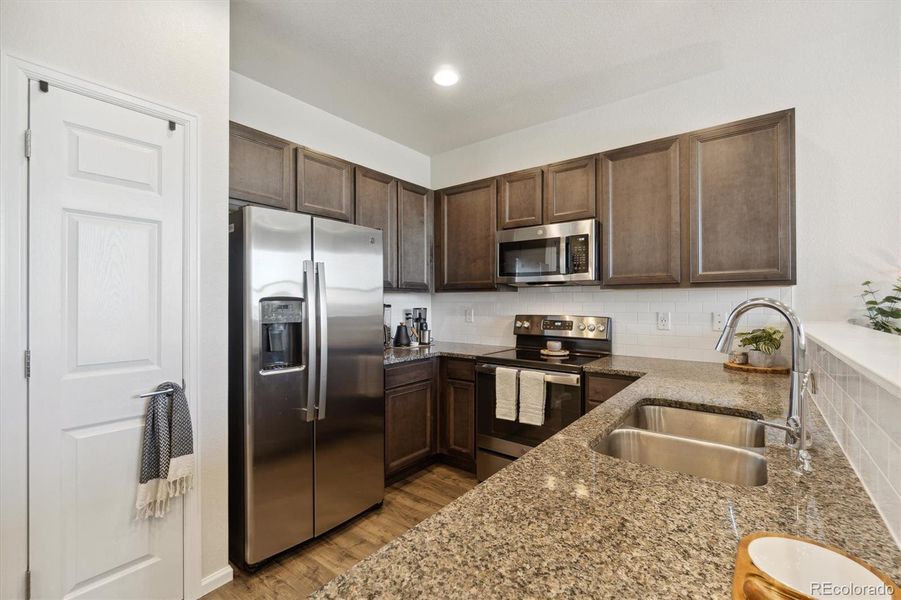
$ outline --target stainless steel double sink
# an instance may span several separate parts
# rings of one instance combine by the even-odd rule
[[[767,461],[764,455],[765,443],[765,426],[753,418],[652,404],[645,404],[634,407],[619,426],[596,444],[594,451],[626,461],[644,464],[682,473],[744,486],[759,486],[767,483]]]

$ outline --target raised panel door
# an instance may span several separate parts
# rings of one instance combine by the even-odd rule
[[[497,188],[496,179],[493,178],[444,190],[439,193],[436,216],[436,286],[438,290],[460,290],[495,289],[496,223],[496,206]]]
[[[599,164],[601,188],[599,194],[601,207],[603,278],[604,285],[653,284],[671,284],[680,282],[680,162],[678,138],[670,138],[603,153]]]
[[[429,457],[436,452],[435,425],[435,398],[432,379],[385,390],[385,474],[388,476]]]
[[[592,155],[549,165],[545,168],[544,217],[546,223],[562,222],[596,217],[596,156]]]
[[[291,210],[294,206],[294,185],[293,144],[278,138],[236,123],[230,123],[229,172],[229,197],[240,200]]]
[[[337,158],[304,149],[298,149],[296,162],[297,184],[297,211],[344,221],[353,222],[354,214],[353,200],[354,170],[352,164]]]
[[[398,231],[398,287],[402,289],[419,290],[426,291],[430,289],[431,257],[431,231],[432,193],[425,189],[402,181],[399,182],[397,227]]]
[[[543,168],[535,168],[504,175],[498,178],[499,183],[498,204],[498,229],[507,229],[528,226],[542,225],[543,219]]]
[[[398,238],[397,234],[398,182],[390,176],[358,166],[355,170],[356,174],[355,195],[355,224],[382,230],[383,234],[383,275],[385,288],[394,288],[398,286],[397,270],[398,262]]]
[[[29,341],[33,371],[29,384],[29,550],[34,598],[183,598],[183,501],[173,497],[166,518],[136,520],[136,508],[146,400],[138,396],[167,381],[183,382],[183,244],[185,204],[185,130],[180,124],[171,132],[168,121],[53,86],[45,94],[33,80],[30,100],[33,147],[30,163],[29,265],[30,269]]]
[[[692,283],[774,281],[793,282],[795,278],[794,199],[794,152],[793,109],[717,127],[689,134],[690,163],[689,170],[690,192],[690,265]]]

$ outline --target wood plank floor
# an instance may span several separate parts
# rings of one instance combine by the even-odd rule
[[[234,581],[204,596],[204,600],[230,600],[247,599],[262,600],[305,597],[361,560],[474,487],[477,483],[474,475],[442,464],[435,464],[386,488],[383,506],[367,513],[292,552],[282,556],[250,575],[236,568]]]

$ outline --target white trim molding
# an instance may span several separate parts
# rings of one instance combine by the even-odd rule
[[[233,571],[232,566],[228,565],[202,578],[198,594],[194,598],[198,598],[232,581],[233,577]]]
[[[200,310],[200,253],[198,116],[102,86],[33,62],[4,54],[0,58],[0,81],[3,94],[0,98],[0,265],[0,490],[0,598],[24,597],[28,546],[26,519],[27,513],[27,386],[23,369],[23,356],[27,343],[28,163],[24,155],[24,133],[28,126],[28,79],[35,79],[97,99],[177,123],[185,127],[185,134],[184,295],[184,359],[183,370],[194,427],[197,466],[193,491],[184,498],[184,598],[195,599],[231,579],[231,567],[225,567],[204,578],[201,563],[201,509],[202,477],[201,428],[199,419],[202,396],[199,374]]]

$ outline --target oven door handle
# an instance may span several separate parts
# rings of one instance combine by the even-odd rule
[[[581,375],[562,373],[540,371],[532,369],[522,369],[515,367],[508,367],[521,371],[527,371],[540,372],[544,374],[546,383],[568,386],[577,387],[581,386]],[[486,364],[476,364],[475,371],[490,374],[494,374],[498,366]]]
[[[545,382],[555,384],[567,386],[578,387],[581,385],[581,380],[580,375],[555,373],[545,373]]]

